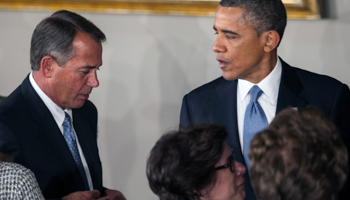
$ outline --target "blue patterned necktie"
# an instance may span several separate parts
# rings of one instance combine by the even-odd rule
[[[245,113],[244,121],[243,136],[243,153],[246,164],[246,167],[249,171],[250,163],[248,155],[248,154],[250,143],[255,134],[266,128],[268,125],[267,119],[263,110],[261,106],[258,102],[259,97],[260,97],[263,92],[257,85],[254,85],[250,90],[250,102],[247,107]]]
[[[71,124],[71,120],[69,115],[65,112],[65,118],[63,124],[64,136],[67,144],[70,150],[76,164],[78,168],[84,184],[85,189],[89,190],[89,188],[85,172],[81,159],[78,149],[75,135]]]

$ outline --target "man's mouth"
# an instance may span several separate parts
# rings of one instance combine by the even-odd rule
[[[226,67],[229,63],[221,59],[217,59],[217,60],[219,63],[220,68],[222,68]]]
[[[88,99],[89,98],[89,94],[80,94],[81,97],[83,97],[83,99]]]

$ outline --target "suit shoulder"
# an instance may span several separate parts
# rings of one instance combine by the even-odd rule
[[[26,174],[31,173],[31,171],[23,166],[23,165],[17,163],[9,162],[1,162],[0,165],[1,166],[1,170],[6,171],[10,172],[8,173],[17,174]]]
[[[25,99],[20,91],[21,90],[20,87],[22,86],[20,86],[10,94],[5,100],[0,103],[0,118],[11,118],[11,116],[18,117],[18,113],[23,113],[26,111],[27,111]]]
[[[198,87],[190,92],[189,95],[196,94],[196,93],[200,93],[212,90],[215,90],[219,84],[223,81],[224,81],[226,80],[222,77],[220,77],[216,79],[203,85]]]
[[[315,85],[320,86],[320,83],[322,86],[333,87],[338,87],[342,85],[343,85],[343,83],[336,79],[327,75],[320,74],[302,69],[294,67],[292,67],[296,72],[300,78],[301,82],[305,84]]]

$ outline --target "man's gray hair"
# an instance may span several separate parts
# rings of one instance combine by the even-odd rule
[[[41,21],[36,27],[33,33],[31,42],[30,57],[31,69],[37,72],[40,68],[40,63],[43,57],[48,55],[53,57],[56,61],[59,66],[64,65],[68,61],[76,55],[73,48],[72,43],[77,32],[80,31],[89,34],[96,42],[100,43],[106,40],[106,38],[103,32],[91,22],[80,15],[66,10],[62,10],[56,12],[49,17]]]

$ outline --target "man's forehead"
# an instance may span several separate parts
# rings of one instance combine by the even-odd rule
[[[216,27],[221,25],[228,26],[226,25],[234,26],[244,25],[246,24],[244,19],[243,16],[243,11],[241,8],[237,7],[223,7],[219,5],[216,11],[215,16],[214,26],[217,28],[219,27]]]
[[[217,15],[218,14],[223,14],[228,16],[239,15],[237,16],[242,16],[243,12],[244,14],[244,9],[239,7],[224,7],[220,5],[219,5],[216,10],[215,14]]]

